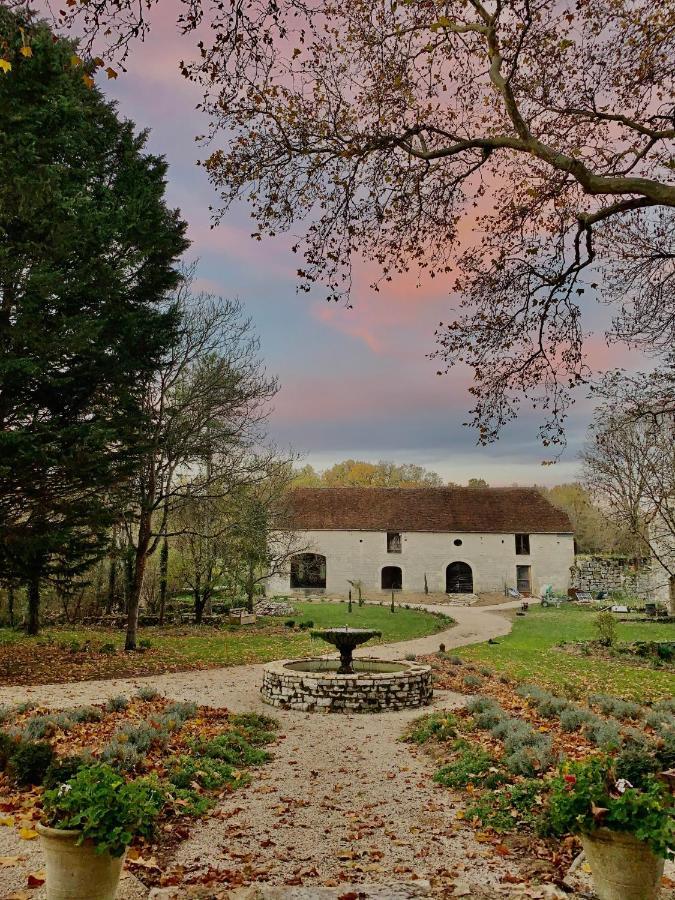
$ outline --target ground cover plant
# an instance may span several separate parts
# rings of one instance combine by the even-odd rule
[[[536,683],[561,693],[566,691],[580,696],[595,693],[603,693],[623,699],[641,701],[666,698],[675,695],[675,674],[667,669],[654,669],[633,665],[635,655],[620,653],[614,655],[596,656],[564,652],[572,642],[589,642],[598,637],[594,622],[598,613],[568,604],[559,608],[531,608],[525,616],[515,618],[511,633],[495,642],[474,645],[454,651],[462,658],[477,665],[488,665],[498,673],[502,673],[526,683]],[[643,641],[672,641],[675,634],[675,624],[627,622],[618,620],[616,624],[619,645]]]
[[[383,635],[372,644],[413,639],[446,629],[453,623],[451,618],[401,606],[392,614],[388,606],[354,604],[350,614],[346,603],[295,603],[294,625],[288,628],[284,619],[273,617],[260,617],[254,626],[227,625],[218,629],[210,626],[150,627],[139,630],[140,644],[145,640],[151,645],[138,652],[123,652],[124,634],[121,629],[65,627],[45,628],[39,637],[30,638],[21,630],[0,628],[0,684],[35,684],[59,681],[101,679],[264,662],[289,657],[304,657],[326,652],[325,645],[311,637],[311,628],[335,627],[346,624],[378,630]]]
[[[0,792],[3,798],[0,826],[18,829],[19,837],[29,840],[35,836],[35,824],[41,817],[57,827],[80,827],[100,848],[118,855],[131,835],[135,835],[129,863],[147,884],[159,883],[164,860],[169,858],[176,843],[187,837],[192,820],[215,812],[219,798],[248,784],[256,767],[263,765],[272,757],[266,746],[276,741],[278,725],[274,719],[252,713],[234,715],[223,709],[200,707],[191,702],[173,702],[143,688],[136,695],[98,706],[76,707],[60,711],[14,707],[4,708],[0,739]],[[34,738],[34,722],[48,720],[51,726],[39,741]],[[113,788],[125,801],[111,812],[106,798]],[[62,786],[66,783],[70,785],[65,798]]]
[[[469,698],[466,707],[422,717],[410,725],[403,739],[431,754],[437,766],[433,779],[443,789],[452,791],[457,818],[500,856],[512,855],[526,868],[536,856],[542,880],[560,881],[580,847],[575,839],[551,805],[561,766],[573,768],[595,758],[609,759],[616,778],[626,779],[639,792],[649,792],[655,775],[675,765],[675,703],[671,698],[643,703],[604,693],[590,693],[584,698],[567,680],[557,692],[535,683],[521,684],[504,674],[484,677],[480,694]],[[474,663],[439,652],[425,660],[434,667],[436,687],[466,693],[466,679],[476,671]]]

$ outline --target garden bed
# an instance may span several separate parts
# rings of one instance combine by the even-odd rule
[[[675,767],[675,701],[663,701],[648,705],[602,694],[591,695],[585,703],[578,694],[574,698],[560,696],[534,685],[519,685],[508,677],[463,662],[459,657],[440,654],[425,659],[434,669],[435,687],[463,693],[480,692],[464,708],[448,713],[433,713],[414,722],[403,739],[430,752],[436,763],[435,783],[454,792],[455,818],[474,830],[479,840],[492,845],[498,855],[513,855],[534,868],[540,880],[560,883],[580,847],[576,838],[553,836],[547,810],[548,799],[561,760],[574,763],[596,755],[612,757],[618,774],[637,787],[660,772]]]
[[[162,799],[160,822],[151,838],[137,839],[129,850],[128,865],[146,885],[166,883],[165,869],[178,843],[187,838],[193,821],[217,812],[217,804],[224,796],[247,785],[254,776],[254,770],[272,758],[265,746],[276,741],[276,722],[269,717],[252,714],[231,715],[228,710],[169,701],[144,688],[132,698],[116,697],[104,705],[75,707],[64,710],[31,709],[27,705],[0,708],[0,826],[15,829],[24,841],[35,838],[35,826],[41,817],[43,792],[65,782],[78,771],[89,766],[104,764],[128,779],[150,778]]]
[[[607,660],[616,660],[640,668],[646,668],[662,670],[668,672],[675,673],[675,641],[653,641],[645,640],[619,643],[612,646],[608,646],[600,640],[591,640],[569,643],[564,641],[554,649],[573,655],[583,657],[591,657]]]

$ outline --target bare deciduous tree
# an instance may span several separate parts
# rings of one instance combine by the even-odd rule
[[[564,420],[575,389],[591,377],[584,350],[583,305],[597,295],[617,310],[611,337],[659,349],[672,346],[675,335],[672,150],[675,133],[675,0],[442,0],[438,2],[336,0],[182,0],[178,28],[200,35],[195,61],[181,63],[184,74],[204,88],[203,108],[211,118],[211,137],[224,143],[205,162],[225,209],[242,197],[250,203],[258,237],[290,229],[296,221],[309,220],[298,271],[303,289],[321,280],[333,300],[350,295],[353,257],[363,256],[378,263],[381,273],[374,286],[413,269],[438,277],[457,273],[452,286],[461,296],[460,313],[437,329],[439,372],[461,361],[473,368],[474,422],[483,443],[494,439],[525,397],[543,410],[543,442],[564,441]],[[154,0],[82,0],[61,13],[61,25],[83,29],[87,45],[123,59],[132,43],[150,27]],[[473,227],[473,234],[459,247],[458,232]]]
[[[277,390],[276,381],[267,375],[258,357],[258,343],[238,301],[191,294],[192,272],[188,273],[175,299],[182,317],[181,338],[166,357],[155,379],[147,387],[145,407],[150,427],[147,456],[136,480],[132,508],[126,520],[126,530],[133,549],[133,577],[127,604],[128,620],[125,649],[135,650],[139,604],[147,559],[156,551],[164,535],[171,537],[172,514],[179,512],[183,505],[201,498],[205,503],[224,496],[236,486],[257,481],[264,477],[266,457],[252,453],[262,437],[262,426],[268,414],[268,403]]]
[[[667,585],[671,612],[675,615],[675,415],[654,404],[648,392],[641,395],[636,393],[636,380],[617,375],[609,380],[604,390],[605,402],[600,406],[591,429],[589,444],[583,455],[587,482],[590,488],[605,501],[617,522],[634,536],[637,550],[646,548],[658,565],[656,575]],[[641,383],[649,388],[649,379],[643,376]]]

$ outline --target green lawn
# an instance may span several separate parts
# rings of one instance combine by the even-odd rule
[[[513,631],[508,636],[498,639],[497,643],[472,645],[457,651],[462,657],[486,664],[519,680],[536,683],[558,690],[566,688],[583,694],[601,692],[638,700],[653,700],[675,695],[675,675],[671,672],[629,665],[622,661],[572,655],[557,649],[555,645],[562,641],[582,641],[597,638],[593,623],[595,613],[591,610],[565,605],[560,609],[531,609],[525,617],[515,617]],[[622,623],[618,625],[618,641],[651,640],[675,640],[675,624]]]
[[[20,631],[0,628],[0,683],[7,684],[118,677],[211,666],[228,666],[268,661],[281,658],[317,655],[334,650],[329,644],[311,637],[310,632],[284,627],[284,619],[260,618],[255,626],[230,626],[218,629],[209,626],[151,627],[139,629],[139,640],[150,640],[151,647],[146,653],[126,654],[122,652],[124,633],[120,630],[66,627],[45,628],[37,638],[30,638]],[[367,645],[413,639],[447,629],[452,620],[418,610],[399,608],[392,614],[388,606],[367,605],[359,608],[355,603],[351,615],[346,603],[294,603],[295,611],[292,617],[297,623],[312,621],[315,628],[348,625],[380,630],[383,636]],[[106,644],[114,644],[117,652],[105,653],[99,648]],[[90,647],[81,647],[88,640]]]

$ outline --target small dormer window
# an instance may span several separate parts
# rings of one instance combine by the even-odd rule
[[[387,532],[387,553],[401,553],[402,549],[402,542],[401,533],[395,532]]]
[[[530,555],[530,534],[515,534],[515,551],[517,555]]]

